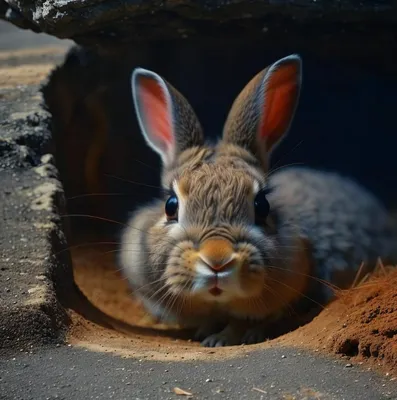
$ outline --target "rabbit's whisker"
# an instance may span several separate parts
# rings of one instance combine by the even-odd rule
[[[270,286],[266,284],[264,286],[267,291],[272,294],[275,298],[280,300],[284,306],[290,310],[293,314],[297,315],[296,311],[294,309],[291,304],[290,304],[283,299],[280,294],[279,294]],[[258,299],[263,301],[265,301],[262,299]]]
[[[271,173],[273,173],[277,171],[279,169],[283,167],[283,166],[277,168],[277,164],[278,166],[284,157],[289,155],[294,151],[302,144],[304,140],[302,139],[291,149],[279,158],[279,159],[270,170]],[[302,164],[304,163],[290,163],[292,164],[287,164],[285,167],[292,165],[297,165]]]
[[[267,279],[279,284],[289,289],[307,299],[323,309],[325,308],[324,305],[321,304],[315,300],[306,295],[300,291],[285,283],[273,278],[267,277]]]
[[[267,268],[279,270],[285,272],[303,276],[313,280],[324,285],[325,286],[329,288],[335,292],[341,290],[339,287],[326,280],[317,277],[312,275],[303,273],[298,271],[290,270],[285,268],[279,267],[273,266],[275,265],[269,265],[271,266],[266,266]]]
[[[89,218],[117,224],[126,227],[137,230],[146,234],[150,235],[150,233],[149,232],[119,221],[103,217],[91,215],[89,214],[65,214],[61,216],[61,218],[78,217],[85,218]],[[182,250],[176,243],[169,240],[165,240],[164,237],[162,240],[167,242],[170,244],[175,246],[181,250]]]
[[[137,288],[136,291],[142,290],[144,288],[150,288],[151,286],[156,284],[162,282],[166,281],[167,277],[162,277],[158,279],[150,282]]]
[[[134,181],[128,180],[130,179],[123,178],[108,174],[105,174],[105,176],[111,177],[111,178],[122,181],[128,183],[149,188],[158,189],[162,190],[162,187],[154,185],[147,184],[140,182]]]
[[[85,193],[87,194],[83,194],[72,196],[65,199],[68,201],[85,197],[104,196],[131,196],[131,194],[123,193]]]
[[[165,303],[161,318],[165,320],[167,319],[167,318],[170,314],[171,309],[169,307],[170,303],[174,298],[177,295],[168,289],[164,298],[164,296],[160,299],[158,304],[166,302]],[[168,299],[167,297],[168,295]]]
[[[158,295],[162,290],[165,290],[165,294],[166,296],[168,292],[168,288],[166,286],[162,286],[153,293],[148,298],[149,301],[153,299],[154,299],[154,297]],[[160,298],[160,300],[158,300],[157,299],[156,304],[160,304],[162,297],[163,299],[164,293]]]
[[[142,251],[138,249],[130,249],[126,250],[116,249],[115,250],[111,250],[101,253],[104,254],[119,253],[123,252],[124,253],[132,253],[149,254],[158,254],[158,253],[151,251]]]
[[[136,162],[145,166],[153,171],[158,172],[159,172],[159,168],[157,166],[157,168],[142,161],[136,158],[131,159]]]
[[[55,256],[63,253],[64,252],[68,251],[82,247],[86,247],[103,245],[117,245],[121,244],[119,242],[107,241],[101,241],[99,242],[92,242],[82,243],[74,245],[69,246],[66,248],[59,251],[54,254]]]

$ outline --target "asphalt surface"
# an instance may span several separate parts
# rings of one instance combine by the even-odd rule
[[[127,359],[109,354],[92,352],[66,346],[42,348],[31,352],[20,352],[0,358],[0,399],[5,400],[71,399],[75,400],[104,399],[130,400],[137,399],[174,399],[179,397],[174,392],[174,388],[178,387],[193,394],[194,399],[261,399],[276,400],[343,399],[347,400],[362,399],[370,400],[397,399],[397,382],[387,377],[383,378],[346,362],[334,361],[288,349],[272,349],[250,354],[242,358],[213,362],[157,362],[145,360]]]

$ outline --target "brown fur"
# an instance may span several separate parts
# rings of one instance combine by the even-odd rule
[[[230,241],[219,238],[214,238],[204,241],[200,246],[200,254],[206,258],[209,262],[212,268],[216,270],[220,270],[228,267],[233,263],[230,259],[234,251],[232,243]]]
[[[209,311],[214,314],[224,315],[231,314],[237,318],[246,319],[248,315],[254,320],[263,320],[265,317],[282,312],[289,308],[292,303],[304,293],[308,285],[308,277],[312,273],[311,266],[310,257],[301,242],[301,246],[294,260],[290,270],[270,269],[267,278],[269,286],[263,286],[257,296],[244,299],[236,299],[231,301],[224,305],[216,305],[210,302],[203,301],[202,298],[193,296],[187,300],[184,298],[179,298],[174,306],[179,312],[181,321],[186,321],[208,315]],[[247,278],[246,285],[255,284]],[[253,280],[257,280],[256,276]]]
[[[176,321],[183,325],[201,327],[212,322],[239,320],[264,320],[287,309],[290,303],[303,295],[307,287],[311,264],[303,242],[294,226],[285,227],[282,235],[277,231],[274,211],[270,213],[259,228],[255,223],[256,213],[254,203],[257,192],[267,188],[267,149],[281,138],[269,137],[275,134],[282,135],[276,126],[267,136],[257,134],[264,102],[265,88],[271,87],[271,79],[266,68],[252,80],[235,102],[225,125],[224,140],[214,147],[204,146],[200,125],[187,101],[171,85],[152,73],[140,72],[154,80],[159,87],[167,88],[171,105],[165,104],[162,110],[157,107],[141,109],[139,80],[139,73],[133,74],[137,112],[145,112],[145,119],[167,115],[172,126],[171,140],[167,141],[163,131],[153,132],[148,124],[140,123],[148,141],[162,156],[164,163],[162,181],[164,188],[175,193],[179,202],[178,221],[169,221],[164,214],[164,200],[157,201],[136,213],[124,235],[120,261],[126,276],[151,313],[166,321]],[[206,331],[207,345],[235,344],[245,340],[238,323],[228,326],[214,338]],[[294,59],[274,68],[278,75],[298,61]],[[284,123],[292,118],[290,108],[280,120]],[[250,333],[247,341],[258,341],[258,332]],[[261,322],[259,336],[265,334]],[[155,147],[160,137],[161,149]],[[292,75],[291,81],[300,81]],[[267,114],[272,121],[278,120]],[[212,292],[213,285],[218,292]]]

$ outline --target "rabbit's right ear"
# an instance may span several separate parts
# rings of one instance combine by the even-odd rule
[[[275,146],[288,131],[293,119],[299,98],[301,85],[301,59],[298,55],[294,54],[279,60],[256,75],[241,92],[233,104],[224,127],[223,138],[225,142],[231,143],[241,146],[255,154],[265,168],[267,168],[268,156]]]
[[[200,124],[192,108],[185,98],[171,85],[157,74],[151,71],[141,68],[137,68],[132,72],[131,82],[134,105],[141,131],[148,145],[160,155],[165,166],[170,166],[178,155],[180,153],[190,147],[202,145],[204,141]]]

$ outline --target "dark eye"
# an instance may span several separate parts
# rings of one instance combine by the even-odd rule
[[[256,222],[260,223],[265,221],[268,216],[270,210],[270,206],[268,201],[266,197],[267,193],[265,190],[260,190],[257,194],[254,201],[255,213],[255,218]]]
[[[175,195],[171,195],[166,202],[165,207],[165,212],[167,216],[168,220],[177,220],[178,215],[178,200],[176,196]]]

